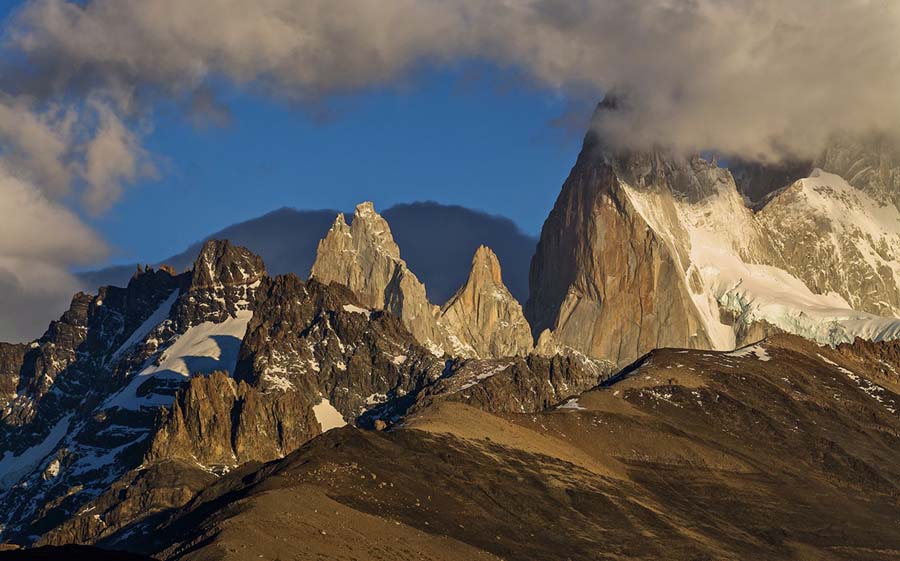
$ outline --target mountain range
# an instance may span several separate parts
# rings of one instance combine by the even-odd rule
[[[382,214],[368,201],[349,213],[282,210],[231,228],[159,266],[83,274],[85,284],[110,284],[74,297],[70,308],[35,342],[0,345],[0,537],[15,546],[92,545],[167,559],[722,559],[871,560],[900,558],[900,340],[900,222],[895,145],[888,138],[836,138],[818,160],[768,166],[735,161],[729,170],[712,158],[658,151],[622,151],[590,131],[536,244],[506,220],[430,203],[393,207]],[[601,120],[616,106],[605,102],[593,117]]]
[[[393,235],[404,251],[404,256],[425,283],[432,298],[438,301],[446,301],[465,279],[468,265],[475,250],[481,245],[488,245],[497,254],[504,266],[507,287],[519,301],[524,301],[528,294],[528,269],[537,239],[523,232],[509,219],[454,205],[446,205],[433,202],[415,202],[395,205],[383,211],[383,215],[391,224]],[[265,215],[227,227],[188,247],[185,251],[162,260],[153,266],[166,264],[180,271],[190,268],[203,243],[209,239],[227,239],[260,255],[273,274],[293,273],[303,278],[307,277],[315,260],[317,244],[327,231],[338,210],[299,210],[291,208],[281,208]],[[78,273],[84,290],[92,292],[102,285],[124,286],[139,264],[133,263]]]

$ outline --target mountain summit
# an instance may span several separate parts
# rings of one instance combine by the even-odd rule
[[[529,329],[519,304],[503,283],[499,260],[489,248],[482,246],[476,250],[467,282],[441,309],[429,301],[425,287],[400,256],[400,249],[394,240],[388,222],[375,211],[371,201],[357,205],[351,224],[347,224],[343,214],[338,214],[331,228],[320,243],[311,276],[321,282],[343,284],[359,295],[364,306],[373,310],[385,310],[398,317],[416,338],[436,355],[489,358],[528,354],[533,347]]]
[[[497,256],[487,247],[481,245],[474,255],[468,280],[442,308],[441,315],[442,322],[455,332],[474,349],[479,357],[496,357],[526,355],[534,348],[530,328],[524,317],[521,305],[513,297],[502,281],[502,274]]]
[[[771,193],[755,211],[747,208],[729,171],[698,156],[686,157],[661,151],[633,152],[611,150],[592,131],[543,228],[531,269],[531,294],[524,310],[534,332],[551,348],[572,348],[592,357],[607,359],[624,366],[656,347],[675,347],[728,350],[777,332],[796,333],[822,343],[850,342],[857,337],[878,340],[900,336],[895,303],[900,280],[896,257],[900,252],[900,214],[892,203],[879,203],[833,174],[816,172],[794,186]],[[594,119],[600,119],[615,107],[600,106]]]
[[[326,284],[334,282],[345,285],[360,296],[363,306],[372,309],[385,309],[401,320],[414,336],[438,356],[446,352],[462,356],[473,356],[474,351],[452,336],[439,321],[439,309],[428,301],[425,287],[400,257],[400,251],[385,220],[375,212],[371,201],[357,205],[351,225],[347,226],[343,214],[338,214],[333,225],[319,245],[316,261],[313,265],[311,277]]]

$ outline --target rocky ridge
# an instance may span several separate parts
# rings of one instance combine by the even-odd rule
[[[480,322],[484,331],[475,342],[488,352],[520,354],[508,372],[493,381],[479,374],[493,365],[492,359],[440,357],[422,344],[390,310],[392,297],[403,302],[409,283],[396,282],[399,292],[386,291],[385,310],[374,309],[378,291],[356,293],[338,282],[302,281],[292,274],[269,277],[261,260],[246,249],[215,239],[204,244],[191,271],[174,276],[171,270],[142,270],[125,289],[103,288],[98,296],[77,295],[71,308],[37,344],[3,346],[3,383],[12,388],[30,388],[39,371],[29,367],[28,355],[49,350],[64,358],[39,392],[20,392],[8,403],[3,429],[18,446],[1,450],[5,489],[0,492],[2,536],[26,544],[100,543],[123,544],[190,500],[218,477],[247,465],[280,459],[322,433],[345,424],[384,429],[400,422],[415,406],[464,398],[487,410],[516,408],[533,411],[553,406],[607,378],[610,369],[598,363],[531,355],[527,328],[518,305],[503,285],[496,257],[486,248],[477,253],[469,280],[449,307],[458,321]],[[347,282],[376,278],[388,262],[355,260],[357,275]],[[384,227],[380,244],[393,263],[392,281],[405,275]],[[378,238],[376,215],[359,221],[374,238]],[[461,397],[445,388],[469,383]],[[78,380],[90,385],[87,394],[78,386],[66,380]],[[373,250],[369,243],[358,246],[360,253]],[[15,405],[28,397],[33,406]],[[512,384],[497,383],[511,375]],[[505,330],[504,321],[517,329]]]
[[[828,349],[794,336],[779,336],[734,352],[657,349],[618,376],[555,407],[533,412],[509,412],[500,403],[493,414],[457,401],[437,401],[409,416],[404,428],[383,433],[345,429],[330,431],[282,460],[220,478],[153,531],[141,549],[164,559],[246,558],[246,554],[311,559],[341,555],[383,560],[401,558],[413,551],[433,559],[647,559],[684,560],[799,559],[880,561],[895,558],[900,549],[896,528],[898,472],[896,393],[865,378],[872,359],[897,364],[893,343],[864,343]]]

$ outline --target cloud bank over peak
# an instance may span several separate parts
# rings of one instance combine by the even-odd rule
[[[900,37],[900,4],[892,0],[838,0],[824,4],[818,0],[647,0],[535,0],[484,2],[479,0],[355,0],[346,2],[282,0],[201,0],[87,1],[84,5],[56,0],[36,0],[19,10],[7,32],[7,44],[29,61],[31,87],[47,94],[104,88],[124,99],[158,94],[191,95],[218,79],[294,100],[316,100],[333,93],[396,82],[421,64],[446,64],[474,58],[519,68],[541,85],[563,91],[572,88],[628,92],[631,110],[603,123],[607,137],[626,146],[666,145],[689,151],[716,149],[753,159],[812,154],[833,130],[866,131],[873,127],[900,128]]]
[[[540,87],[565,95],[588,92],[598,100],[609,90],[627,94],[627,107],[595,123],[607,142],[628,148],[664,147],[689,152],[711,150],[759,161],[815,156],[832,132],[900,131],[900,3],[892,0],[607,0],[257,0],[27,0],[4,21],[0,69],[0,175],[41,203],[17,212],[42,221],[41,208],[68,216],[52,229],[64,238],[69,227],[83,244],[78,251],[50,251],[28,237],[27,227],[6,231],[17,247],[0,246],[0,263],[15,258],[16,279],[52,269],[60,287],[71,279],[65,271],[72,263],[101,255],[106,246],[68,208],[95,215],[112,207],[129,184],[154,174],[151,156],[142,146],[143,123],[151,123],[157,100],[176,100],[192,120],[225,123],[229,114],[217,97],[224,85],[296,103],[316,103],[332,95],[405,82],[419,68],[477,60],[520,71]]]

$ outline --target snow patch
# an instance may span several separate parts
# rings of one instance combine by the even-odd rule
[[[180,294],[180,290],[175,289],[143,323],[133,331],[129,338],[111,355],[111,360],[115,360],[124,352],[145,339],[150,332],[161,323],[168,318],[172,307]]]
[[[357,313],[365,315],[367,318],[371,318],[372,313],[370,310],[366,309],[350,304],[346,304],[342,307],[345,311],[353,313]]]
[[[42,462],[46,456],[51,453],[68,432],[72,414],[69,414],[58,421],[50,431],[43,441],[27,449],[18,455],[9,451],[5,452],[0,460],[0,489],[10,488]]]
[[[838,366],[838,364],[821,355],[817,353],[817,356],[824,362],[830,365],[834,366]]]
[[[475,386],[481,382],[494,376],[504,371],[512,365],[510,363],[493,366],[477,374],[459,388],[461,390],[465,390]]]
[[[335,428],[344,427],[347,423],[340,412],[332,406],[329,400],[323,398],[318,404],[313,407],[314,414],[321,427],[323,433]]]
[[[756,356],[759,361],[768,361],[772,359],[762,345],[751,345],[727,354],[726,356],[737,357],[746,357],[752,354]]]
[[[567,401],[558,407],[558,409],[583,410],[586,410],[586,408],[580,405],[578,398],[574,398]]]
[[[163,352],[158,364],[151,364],[136,374],[125,388],[112,396],[105,402],[103,409],[117,407],[134,410],[144,407],[157,407],[167,405],[173,400],[171,395],[158,394],[151,392],[142,397],[138,395],[138,388],[150,379],[179,381],[194,374],[208,374],[214,371],[226,371],[232,374],[236,367],[238,352],[249,321],[253,314],[248,310],[237,311],[236,317],[230,317],[221,323],[205,322],[190,328],[182,334]]]
[[[294,384],[287,378],[276,374],[266,373],[262,376],[263,381],[270,385],[274,389],[281,391],[289,391],[295,389]]]

